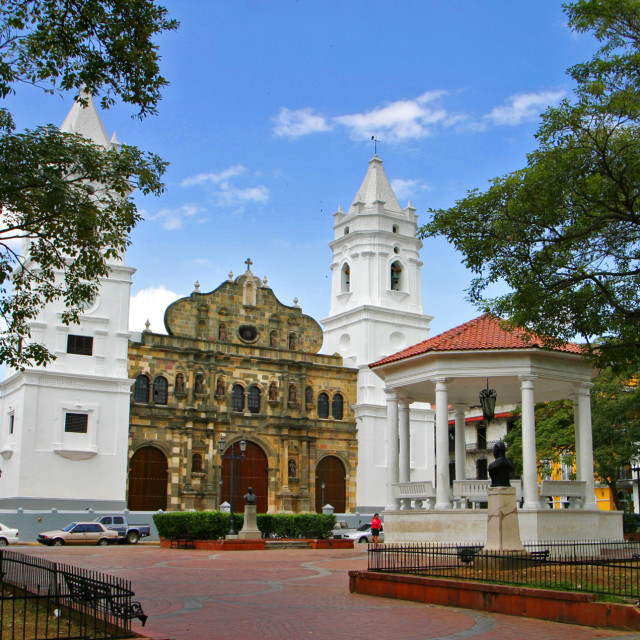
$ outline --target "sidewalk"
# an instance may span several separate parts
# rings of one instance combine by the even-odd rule
[[[224,552],[161,549],[151,545],[100,547],[17,547],[13,549],[52,560],[113,574],[131,580],[133,588],[149,619],[144,629],[134,620],[133,630],[155,640],[295,640],[302,638],[365,640],[380,638],[387,640],[494,640],[499,637],[519,640],[582,640],[616,638],[640,640],[640,634],[547,622],[516,617],[349,594],[347,571],[366,568],[366,545],[358,545],[352,550],[310,550],[294,549]]]

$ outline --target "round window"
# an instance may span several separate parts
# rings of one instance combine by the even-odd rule
[[[246,342],[252,342],[256,340],[258,335],[258,331],[256,327],[249,325],[243,325],[239,328],[238,332],[241,339]]]

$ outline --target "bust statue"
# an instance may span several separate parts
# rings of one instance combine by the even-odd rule
[[[256,497],[253,491],[252,487],[249,487],[246,494],[245,493],[244,498],[245,500],[247,505],[255,505]]]
[[[498,487],[510,487],[509,475],[514,471],[513,465],[506,457],[506,445],[502,442],[497,442],[493,448],[493,452],[495,460],[489,465],[488,470],[491,481],[491,486]]]

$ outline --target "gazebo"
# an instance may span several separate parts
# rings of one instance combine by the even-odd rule
[[[502,328],[500,320],[490,315],[483,316],[371,364],[370,368],[384,381],[387,398],[387,492],[385,516],[385,540],[390,541],[479,541],[486,533],[486,509],[455,509],[449,474],[449,413],[451,406],[455,412],[454,450],[456,477],[464,480],[466,448],[464,429],[465,411],[478,403],[479,392],[487,383],[496,390],[498,405],[519,404],[522,410],[522,448],[523,454],[522,505],[519,509],[520,530],[523,540],[622,538],[622,513],[600,511],[595,503],[590,393],[593,370],[578,345],[566,343],[549,350],[543,348],[541,339],[521,331],[508,331]],[[576,470],[575,493],[568,483],[564,492],[583,496],[577,509],[551,509],[540,501],[536,457],[535,402],[573,398],[575,412]],[[410,509],[406,500],[400,510],[399,484],[410,488],[409,405],[414,402],[427,402],[435,409],[435,487],[421,488],[426,495],[431,489],[434,505],[432,509]]]

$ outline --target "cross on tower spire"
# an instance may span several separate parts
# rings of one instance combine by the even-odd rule
[[[249,257],[245,262],[245,263],[247,266],[247,270],[250,270],[250,268],[253,263]]]

